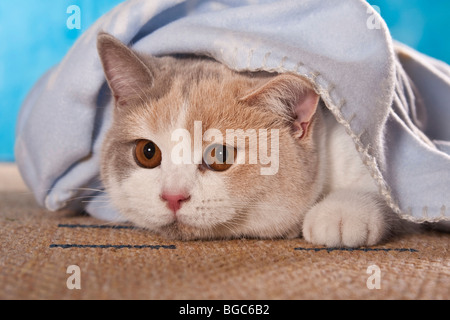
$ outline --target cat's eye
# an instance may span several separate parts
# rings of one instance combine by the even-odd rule
[[[157,145],[151,141],[147,140],[137,140],[134,151],[134,156],[137,164],[142,167],[150,169],[158,167],[161,163],[162,157],[161,151]]]
[[[230,147],[226,145],[219,145],[215,144],[208,147],[205,151],[203,159],[205,166],[209,169],[215,171],[224,171],[229,169],[234,163],[236,158],[237,152],[235,148]]]

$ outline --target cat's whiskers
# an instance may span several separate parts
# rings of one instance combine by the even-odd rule
[[[110,203],[110,201],[108,200],[84,200],[80,202],[84,203]]]
[[[78,188],[74,188],[62,189],[63,190],[70,190],[74,191],[72,190],[79,191],[92,191],[97,192],[106,193],[105,189],[101,189],[88,187],[82,187]]]
[[[85,196],[73,197],[67,200],[68,201],[80,200],[85,199],[97,199],[99,198],[103,199],[107,199],[111,198],[107,195],[104,196],[100,195],[87,195]]]
[[[286,210],[277,205],[271,205],[265,204],[263,205],[259,204],[237,203],[234,202],[230,204],[219,204],[216,206],[212,205],[206,206],[201,206],[202,210],[217,210],[233,208],[234,209],[247,209],[245,208],[253,209],[257,209],[263,211],[277,211],[279,212],[284,210]]]
[[[76,195],[78,196],[69,197],[68,199],[64,199],[64,202],[67,203],[79,200],[86,199],[94,198],[95,199],[110,199],[110,196],[106,193],[104,189],[90,188],[81,187],[79,188],[55,189],[55,188],[46,189],[43,191],[47,192],[56,191],[67,193],[67,192],[71,192],[73,193],[78,191],[81,192],[96,192],[99,194],[91,194],[80,196]],[[26,196],[35,194],[36,193],[32,191],[28,191],[26,192],[16,192],[15,194]]]
[[[47,192],[58,191],[62,192],[77,191],[90,191],[102,193],[107,194],[105,190],[104,189],[90,188],[49,188],[47,189],[43,189],[32,191],[21,191],[17,192],[18,194],[29,195],[34,195],[36,191]]]

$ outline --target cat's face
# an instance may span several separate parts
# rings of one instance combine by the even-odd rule
[[[108,82],[115,98],[115,108],[112,126],[105,138],[102,154],[101,174],[103,182],[114,206],[128,219],[137,225],[171,238],[184,239],[207,239],[249,236],[265,238],[298,236],[300,232],[304,213],[316,200],[320,192],[319,159],[314,137],[319,117],[315,115],[318,97],[303,80],[291,75],[278,76],[238,74],[211,60],[144,57],[136,54],[109,35],[99,35],[99,49]]]

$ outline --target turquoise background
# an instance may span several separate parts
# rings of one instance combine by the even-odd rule
[[[13,151],[14,147],[15,125],[19,109],[27,93],[42,74],[52,66],[60,61],[74,42],[94,21],[123,0],[18,0],[12,1],[0,0],[0,161],[14,161]],[[381,15],[386,21],[394,38],[407,44],[427,54],[450,63],[450,0],[374,0],[368,2],[379,7]],[[70,5],[78,5],[81,10],[81,30],[69,30],[66,25],[67,20],[71,15],[65,12]]]

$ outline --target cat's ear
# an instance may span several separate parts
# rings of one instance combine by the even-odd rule
[[[263,106],[288,119],[291,123],[294,132],[294,136],[300,139],[308,136],[310,125],[316,112],[320,97],[306,80],[296,75],[290,74],[281,74],[271,80],[266,82],[240,100],[250,104],[255,105],[255,104]]]
[[[154,79],[152,72],[146,64],[141,60],[137,54],[110,34],[102,33],[98,34],[97,42],[98,51],[103,67],[106,78],[114,96],[117,105],[124,106],[137,99],[142,100],[143,89],[151,87]]]

